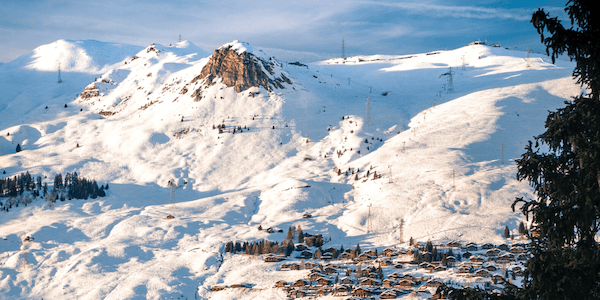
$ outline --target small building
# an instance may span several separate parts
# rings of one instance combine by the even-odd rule
[[[300,243],[295,245],[295,250],[298,251],[302,251],[311,249],[307,245],[303,243]]]
[[[354,296],[364,298],[368,297],[372,295],[372,293],[370,290],[363,287],[358,287],[351,292],[351,296]]]
[[[485,269],[480,269],[475,272],[475,276],[480,277],[486,277],[486,278],[490,276],[489,271]]]
[[[494,248],[486,251],[486,256],[489,257],[496,257],[500,255],[501,251],[500,249]]]
[[[291,285],[294,287],[304,287],[309,285],[309,282],[303,279],[300,279],[298,280]]]
[[[426,287],[434,287],[436,288],[442,285],[442,282],[436,279],[430,279],[425,283]]]
[[[514,254],[520,254],[525,252],[525,249],[523,247],[519,246],[514,246],[510,248],[510,252]]]
[[[304,261],[303,268],[308,270],[310,269],[313,269],[319,266],[319,264],[309,261],[305,262]]]
[[[481,246],[482,251],[483,250],[487,250],[495,248],[493,244],[489,243],[487,243]]]
[[[306,291],[299,289],[294,289],[289,292],[289,296],[292,298],[303,298],[307,294]]]
[[[383,250],[383,255],[387,256],[388,257],[397,256],[398,254],[398,252],[393,248],[387,248]]]
[[[485,267],[485,269],[491,272],[495,271],[498,269],[493,265],[489,265]]]
[[[407,279],[401,279],[393,286],[396,288],[408,288],[413,287],[415,286],[415,282]]]
[[[374,278],[366,278],[362,280],[361,280],[359,284],[361,286],[381,286],[381,282],[378,280]]]
[[[364,261],[373,260],[374,258],[374,257],[368,254],[364,253],[363,253],[359,255],[357,259],[359,261]]]
[[[335,287],[334,288],[332,294],[335,296],[346,296],[350,293],[350,289],[348,286],[344,285],[339,285]]]
[[[447,242],[446,246],[452,248],[460,248],[461,246],[462,245],[458,242],[456,241],[452,241],[448,243]]]
[[[394,286],[396,283],[396,281],[391,279],[384,279],[382,282],[382,287],[386,288],[390,288]]]
[[[264,261],[267,262],[279,262],[279,258],[272,254],[268,254],[264,256]]]
[[[323,277],[320,278],[316,280],[316,281],[318,285],[323,286],[328,286],[333,283],[328,279]]]
[[[282,288],[288,286],[288,283],[282,280],[280,280],[275,283],[275,287],[280,288]]]
[[[340,278],[340,283],[344,284],[348,284],[351,285],[355,282],[354,281],[351,277],[347,276]]]
[[[390,290],[386,290],[380,294],[380,299],[396,299],[397,297],[398,296],[396,291],[392,289],[388,289]]]

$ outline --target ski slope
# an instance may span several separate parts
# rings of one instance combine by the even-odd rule
[[[260,294],[218,293],[221,298],[285,299],[286,294],[270,287],[280,278],[273,275],[274,267],[256,260],[221,254],[225,241],[283,240],[285,233],[268,234],[257,226],[286,229],[300,224],[305,232],[320,233],[330,240],[326,246],[376,248],[405,243],[410,236],[419,241],[447,242],[452,240],[505,243],[502,233],[506,225],[515,233],[523,217],[509,208],[516,196],[531,197],[532,189],[515,179],[516,163],[529,139],[543,132],[547,110],[554,110],[582,91],[571,77],[573,63],[561,61],[552,64],[548,57],[521,52],[479,45],[407,56],[365,56],[330,60],[306,65],[278,63],[277,74],[287,74],[293,83],[272,91],[256,87],[239,93],[219,82],[204,89],[202,101],[195,101],[191,91],[201,85],[193,81],[211,57],[188,41],[171,46],[151,45],[146,48],[93,41],[58,41],[0,66],[0,90],[0,170],[5,178],[25,172],[43,176],[51,186],[55,173],[74,172],[110,185],[107,198],[58,202],[51,208],[42,199],[0,215],[0,299],[205,299],[213,296],[209,289],[213,284],[248,282],[268,289]],[[230,45],[240,53],[247,51],[269,61],[268,54],[235,40]],[[170,203],[169,181],[177,182],[174,207]],[[97,88],[98,96],[85,98],[80,95],[87,88]],[[285,273],[290,281],[305,275],[301,271]],[[453,71],[453,93],[448,93],[448,71]],[[21,244],[24,236],[34,236],[32,243]],[[59,62],[63,83],[57,83]],[[212,126],[225,124],[222,134]],[[15,154],[16,144],[21,144],[23,151]],[[314,217],[301,218],[307,212]]]

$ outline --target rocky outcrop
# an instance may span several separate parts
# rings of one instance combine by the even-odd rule
[[[228,45],[215,50],[209,61],[203,68],[199,76],[197,76],[191,83],[204,79],[206,84],[211,85],[215,83],[215,79],[220,78],[225,85],[229,87],[233,87],[238,93],[252,87],[262,87],[271,92],[276,88],[283,89],[283,83],[292,84],[291,80],[281,71],[281,67],[273,58],[260,57],[246,51],[241,52],[232,45]],[[199,96],[198,90],[195,95]]]
[[[91,98],[99,96],[99,91],[95,84],[90,84],[92,85],[87,86],[84,90],[80,95],[80,98],[83,100],[87,100]]]

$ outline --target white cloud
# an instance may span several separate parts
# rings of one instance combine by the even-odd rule
[[[455,6],[435,4],[408,2],[393,2],[371,1],[356,1],[353,3],[359,3],[364,5],[385,6],[391,7],[403,10],[409,13],[428,15],[434,17],[447,17],[466,18],[489,19],[512,19],[522,21],[527,21],[531,19],[531,14],[536,9],[526,8],[513,8],[509,9],[501,8],[477,7],[471,6]]]

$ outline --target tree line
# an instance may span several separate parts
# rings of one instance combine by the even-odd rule
[[[80,177],[76,172],[70,173],[66,173],[64,177],[59,173],[55,175],[52,188],[49,188],[47,182],[43,182],[42,176],[32,176],[28,171],[12,177],[0,178],[0,198],[9,198],[5,201],[0,201],[0,211],[8,211],[14,207],[18,207],[20,204],[25,206],[35,200],[39,197],[47,199],[49,203],[53,203],[59,200],[62,201],[74,199],[82,199],[86,200],[90,198],[94,199],[106,196],[106,190],[109,188],[108,184],[98,186],[97,180],[88,179],[84,177]]]

